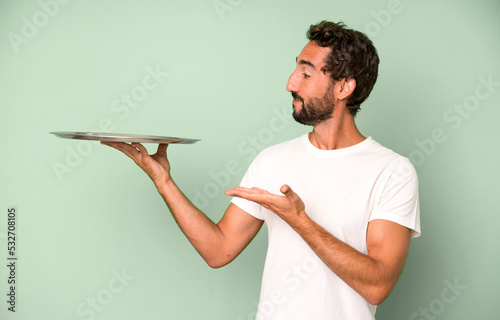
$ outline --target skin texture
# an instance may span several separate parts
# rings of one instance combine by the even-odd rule
[[[276,196],[263,189],[236,187],[224,193],[229,196],[240,197],[257,203],[277,214],[296,231],[328,267],[371,304],[379,304],[386,299],[395,285],[401,273],[408,253],[410,240],[410,229],[386,220],[374,220],[369,223],[367,231],[367,242],[368,254],[363,254],[336,238],[308,217],[302,199],[287,185],[283,185],[280,190],[282,194]],[[263,223],[231,203],[219,222],[214,223],[191,203],[178,188],[170,174],[170,165],[166,153],[168,145],[160,143],[157,153],[148,156],[147,150],[140,144],[113,143],[103,142],[127,155],[150,176],[179,226],[193,246],[210,266],[216,268],[228,264],[246,247],[259,231]],[[332,83],[329,75],[321,70],[325,63],[325,58],[331,49],[317,46],[314,42],[309,42],[297,58],[297,67],[290,77],[286,89],[295,96],[293,100],[294,112],[298,114],[309,107],[332,109],[330,103],[334,106],[330,117],[314,124],[309,136],[311,143],[319,149],[332,150],[352,146],[366,139],[357,129],[353,117],[346,108],[346,100],[356,87],[355,79],[345,79]],[[327,89],[333,90],[326,100]]]

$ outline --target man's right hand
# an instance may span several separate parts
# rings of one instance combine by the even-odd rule
[[[158,189],[162,185],[171,180],[170,171],[170,166],[166,152],[168,144],[159,144],[156,154],[149,155],[145,147],[139,143],[133,143],[129,144],[121,142],[107,142],[103,141],[100,143],[114,148],[122,152],[134,161],[153,181]]]

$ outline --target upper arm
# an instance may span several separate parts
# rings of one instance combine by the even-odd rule
[[[263,224],[263,220],[258,219],[249,214],[237,206],[231,203],[225,212],[221,220],[217,224],[223,236],[223,243],[222,247],[223,257],[220,266],[224,265],[230,262],[240,254],[256,235],[262,226]]]
[[[388,220],[376,219],[369,222],[367,232],[367,242],[368,256],[375,260],[383,271],[382,287],[386,290],[388,295],[396,283],[402,271],[408,254],[411,236],[410,235],[411,231],[409,228]]]

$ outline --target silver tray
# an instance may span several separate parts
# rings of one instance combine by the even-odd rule
[[[90,140],[98,141],[119,142],[126,142],[149,143],[170,143],[191,144],[201,140],[197,139],[190,139],[174,137],[159,136],[145,135],[125,134],[111,133],[89,132],[72,132],[60,131],[58,132],[49,132],[52,134],[56,135],[57,137],[69,139]]]

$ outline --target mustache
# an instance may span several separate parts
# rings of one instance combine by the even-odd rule
[[[302,102],[304,102],[303,98],[298,95],[297,93],[292,91],[291,94],[294,99],[299,100]]]

